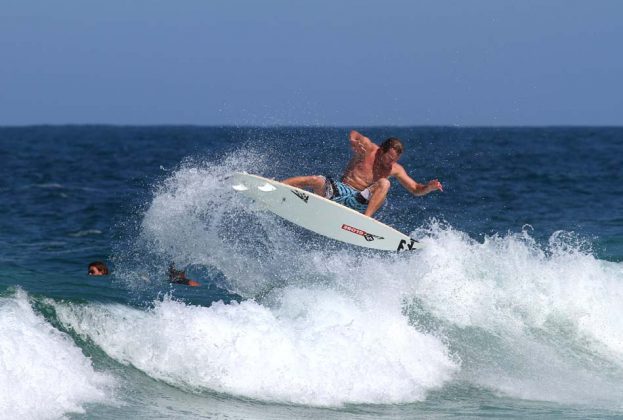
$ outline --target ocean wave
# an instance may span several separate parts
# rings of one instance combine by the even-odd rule
[[[450,347],[463,361],[462,378],[478,385],[483,385],[497,392],[517,398],[572,403],[594,404],[619,407],[623,386],[623,264],[599,260],[591,252],[589,243],[569,232],[556,232],[546,245],[540,245],[526,230],[520,233],[489,236],[481,243],[456,230],[433,223],[427,230],[426,248],[412,261],[411,274],[416,281],[410,306],[411,315],[416,324],[426,325],[450,342]]]
[[[0,297],[0,387],[0,411],[2,418],[23,419],[37,419],[58,418],[67,413],[85,413],[84,405],[88,403],[106,403],[112,400],[111,394],[116,382],[110,375],[95,371],[90,361],[67,335],[57,330],[39,315],[34,312],[24,291],[18,290],[13,297]]]
[[[521,232],[485,236],[479,242],[463,232],[433,220],[411,232],[426,245],[422,251],[398,255],[367,252],[343,246],[305,232],[260,209],[231,192],[224,180],[233,169],[260,172],[270,164],[251,153],[233,155],[218,165],[186,163],[155,189],[153,199],[146,207],[132,254],[158,262],[162,273],[169,261],[213,267],[224,275],[227,288],[251,300],[238,305],[215,305],[207,310],[168,300],[138,319],[184,318],[211,326],[204,331],[208,337],[215,327],[236,362],[263,378],[245,377],[245,383],[230,379],[230,372],[239,372],[233,362],[213,362],[226,356],[216,353],[201,361],[182,351],[177,355],[210,367],[195,373],[190,366],[163,372],[152,366],[140,364],[128,349],[118,349],[117,358],[139,366],[149,374],[188,387],[198,386],[263,399],[323,405],[353,402],[375,403],[416,401],[426,397],[429,391],[457,379],[514,398],[621,408],[623,386],[623,264],[596,259],[588,241],[570,232],[555,232],[547,243],[539,243],[526,228]],[[400,325],[394,340],[403,340],[409,350],[402,353],[392,346],[373,348],[367,340],[359,341],[346,334],[319,337],[336,345],[329,351],[316,341],[309,348],[306,329],[330,324],[321,314],[330,313],[337,320],[352,319],[360,338],[372,333],[376,340],[392,342],[384,334],[389,325]],[[277,334],[258,343],[262,349],[258,354],[248,353],[234,343],[237,330],[253,335],[253,329]],[[153,330],[143,345],[156,340],[163,348],[152,352],[170,354],[169,339]],[[100,337],[120,327],[114,323],[103,328],[95,323],[83,334]],[[314,371],[335,372],[332,380],[314,389]],[[293,347],[296,355],[307,354],[305,361],[280,354],[280,342]],[[273,353],[296,367],[289,369],[270,363]],[[373,388],[353,362],[362,366],[381,387]],[[324,396],[322,386],[340,390],[334,399]],[[142,262],[132,263],[123,275],[143,270]],[[387,360],[389,368],[382,364],[364,365],[363,360]],[[320,354],[328,358],[326,366],[315,365]],[[403,371],[395,367],[398,363],[417,364]],[[411,381],[411,390],[398,384],[406,377]],[[368,322],[376,326],[371,332],[360,326]],[[417,374],[430,363],[429,376]],[[363,385],[365,391],[357,394],[354,383]],[[390,376],[373,376],[386,368]],[[198,334],[186,332],[198,342],[202,342]],[[269,362],[261,366],[257,361],[260,356]],[[105,339],[101,346],[116,348]],[[336,307],[350,308],[343,315]],[[205,354],[195,346],[192,353]],[[71,323],[79,324],[79,315]]]
[[[251,300],[230,304],[216,303],[208,308],[189,305],[169,299],[159,302],[152,310],[143,311],[118,305],[58,305],[56,309],[60,320],[78,333],[92,340],[110,356],[123,363],[129,363],[153,377],[186,389],[216,391],[263,400],[319,406],[338,406],[348,403],[400,403],[424,400],[429,390],[441,388],[458,368],[439,339],[416,331],[401,314],[381,313],[362,307],[346,296],[320,289],[286,288],[273,298],[276,305],[267,307]]]

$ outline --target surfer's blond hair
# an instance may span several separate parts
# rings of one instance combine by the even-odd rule
[[[403,153],[404,149],[404,147],[400,139],[395,137],[391,137],[387,139],[380,145],[380,149],[384,152],[382,153],[387,153],[390,149],[394,149],[400,156]]]

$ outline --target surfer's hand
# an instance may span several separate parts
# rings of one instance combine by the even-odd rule
[[[366,150],[365,146],[362,141],[357,140],[353,140],[355,141],[351,141],[351,146],[353,151],[356,155],[360,155],[365,154]]]
[[[436,179],[429,181],[427,185],[428,189],[432,192],[433,191],[438,190],[443,192],[443,187],[441,183]]]

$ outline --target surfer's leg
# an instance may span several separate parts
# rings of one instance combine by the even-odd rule
[[[314,193],[323,197],[325,196],[325,182],[326,180],[324,176],[301,176],[297,177],[294,177],[281,181],[282,183],[303,189],[310,188]]]
[[[366,210],[364,214],[367,216],[372,217],[376,211],[380,208],[385,200],[388,191],[390,187],[390,181],[386,178],[381,178],[376,182],[369,187],[370,195],[369,202]]]

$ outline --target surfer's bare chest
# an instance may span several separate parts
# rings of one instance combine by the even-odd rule
[[[355,157],[350,161],[342,179],[352,186],[360,190],[366,188],[381,178],[389,177],[391,173],[391,167],[383,167],[377,158],[377,153],[369,153],[362,158],[360,157]]]

